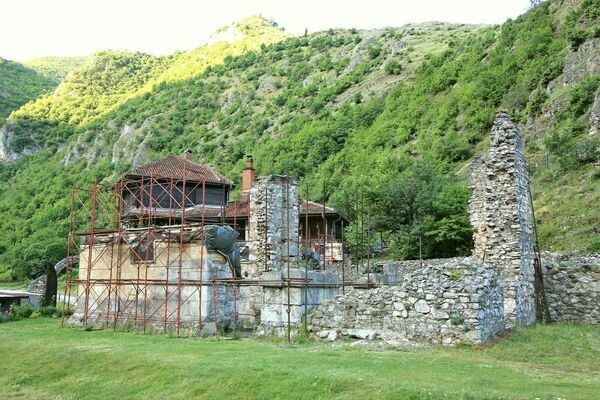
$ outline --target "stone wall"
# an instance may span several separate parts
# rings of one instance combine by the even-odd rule
[[[542,270],[544,274],[544,286],[549,307],[551,320],[557,322],[591,323],[596,324],[600,323],[600,254],[590,255],[585,256],[573,254],[543,253],[542,258]]]
[[[37,294],[35,296],[31,296],[30,299],[31,304],[36,307],[40,306],[42,297],[44,295],[46,288],[47,278],[46,273],[33,280],[29,283],[28,288],[28,292]],[[71,268],[79,262],[79,256],[75,255],[68,258],[64,258],[55,264],[54,268],[56,272],[57,276],[65,269],[68,262]],[[57,297],[60,298],[62,293],[57,293]]]
[[[495,271],[488,266],[483,266],[471,258],[458,258],[433,263],[403,276],[399,281],[398,285],[366,290],[356,289],[348,289],[346,294],[337,296],[334,300],[325,302],[315,309],[309,320],[312,336],[334,340],[342,336],[373,339],[378,338],[389,341],[402,341],[453,344],[464,342],[479,342],[490,338],[504,330],[504,302],[502,286],[497,283]]]
[[[516,124],[511,121],[504,110],[497,115],[492,128],[490,150],[488,155],[475,161],[471,173],[471,185],[473,193],[469,206],[470,217],[474,232],[474,256],[477,260],[491,265],[497,272],[504,286],[505,318],[507,329],[519,325],[531,325],[535,320],[534,261],[533,224],[528,173],[520,132]]]
[[[281,271],[287,262],[288,256],[287,252],[289,248],[291,262],[297,258],[298,250],[297,242],[299,214],[299,203],[297,185],[293,180],[286,176],[279,176],[272,175],[259,177],[255,180],[250,193],[250,239],[251,239],[249,260],[256,266],[257,273],[272,271]]]
[[[286,335],[288,325],[287,310],[289,305],[290,317],[290,331],[292,336],[296,336],[306,311],[310,312],[313,308],[317,307],[325,301],[333,298],[340,292],[340,277],[336,274],[318,271],[308,271],[308,285],[304,287],[305,270],[295,268],[290,270],[290,285],[288,298],[287,277],[287,272],[270,272],[263,274],[262,278],[266,282],[262,287],[262,305],[259,324],[256,332],[257,336],[282,336]]]

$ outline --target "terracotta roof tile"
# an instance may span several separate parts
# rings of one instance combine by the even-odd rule
[[[300,214],[304,214],[308,212],[308,214],[322,214],[323,212],[326,214],[337,214],[338,212],[334,208],[325,206],[322,204],[306,200],[302,200],[300,204]]]
[[[235,183],[211,168],[193,162],[177,156],[169,156],[159,161],[141,166],[132,170],[127,173],[127,177],[138,176],[150,176],[172,178],[179,180],[183,180],[185,174],[185,180],[201,182],[204,178],[207,183],[218,183],[232,186]]]

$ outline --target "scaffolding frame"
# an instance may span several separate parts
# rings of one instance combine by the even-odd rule
[[[217,291],[230,291],[234,297],[231,311],[233,335],[237,337],[239,315],[238,294],[241,287],[266,285],[280,283],[286,292],[287,304],[285,304],[287,340],[291,340],[291,288],[299,288],[303,290],[305,316],[307,312],[308,289],[313,288],[347,287],[368,288],[376,286],[372,282],[360,283],[346,280],[343,232],[342,237],[342,260],[334,260],[333,253],[334,234],[318,234],[316,239],[310,239],[310,230],[305,226],[307,237],[300,239],[300,230],[290,232],[290,176],[285,176],[285,204],[286,254],[281,282],[239,277],[231,267],[231,277],[217,277],[212,269],[210,279],[204,279],[204,229],[207,224],[226,225],[228,205],[223,182],[224,199],[218,210],[206,204],[206,180],[191,181],[184,167],[178,178],[155,175],[131,178],[121,173],[117,184],[105,184],[94,181],[91,189],[78,186],[73,181],[67,243],[66,284],[64,290],[64,299],[74,299],[76,304],[83,302],[82,323],[84,327],[91,325],[107,329],[134,328],[146,333],[150,327],[180,336],[183,327],[186,334],[202,334],[206,323],[214,322],[214,333],[219,332],[219,308],[229,307],[217,302]],[[304,278],[292,278],[290,270],[290,246],[294,242],[299,252],[301,246],[321,246],[325,265],[328,244],[331,250],[330,262],[341,262],[341,282],[337,284],[313,282],[308,278],[308,260],[302,269],[300,257],[296,257],[297,267],[305,272]],[[182,319],[182,307],[193,297],[198,298],[197,320]],[[202,313],[202,301],[205,294],[213,295],[212,320]],[[71,256],[80,255],[80,268],[85,267],[84,276],[71,277],[74,266]],[[199,244],[200,251],[191,267],[186,265],[185,255],[192,250],[194,244]],[[130,257],[135,259],[135,276],[123,277],[123,270]],[[233,211],[233,229],[237,228],[238,202],[231,202]],[[190,197],[197,189],[201,191],[201,205],[195,204]],[[163,299],[149,301],[149,292],[163,292]],[[67,320],[67,300],[62,306],[62,325]],[[191,270],[197,274],[197,279],[183,278],[184,273]],[[161,271],[160,277],[149,276],[150,269]],[[268,212],[270,204],[267,192],[264,206]],[[250,203],[247,207],[248,224],[250,220]],[[364,216],[357,215],[357,220],[364,220]],[[252,239],[248,226],[248,241]],[[264,222],[267,227],[269,222],[266,217]],[[304,223],[308,224],[308,212]]]

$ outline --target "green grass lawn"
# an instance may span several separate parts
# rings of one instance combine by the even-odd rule
[[[4,289],[11,290],[22,290],[26,291],[29,283],[29,281],[20,280],[18,281],[12,281],[0,282],[0,290]]]
[[[88,331],[72,328],[61,328],[59,319],[37,318],[0,324],[0,398],[112,399],[139,398],[147,399],[228,398],[301,399],[328,398],[453,399],[595,399],[600,393],[600,335],[598,327],[562,325],[540,326],[520,331],[492,346],[449,348],[440,347],[383,351],[373,351],[344,344],[306,343],[289,345],[279,342],[250,339],[237,340],[187,339],[109,331]]]

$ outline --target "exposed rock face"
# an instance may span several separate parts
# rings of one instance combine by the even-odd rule
[[[473,226],[475,247],[473,254],[478,261],[490,264],[497,272],[504,287],[504,303],[505,321],[508,329],[518,325],[530,325],[535,321],[534,262],[533,223],[527,162],[524,155],[523,145],[518,127],[510,120],[506,111],[501,111],[496,117],[491,134],[491,147],[488,155],[475,161],[471,173],[471,185],[473,193],[469,206],[471,222]]]
[[[14,134],[10,127],[9,122],[5,125],[0,127],[0,162],[13,162],[19,160],[21,157],[35,154],[41,150],[40,146],[36,144],[27,145],[18,151],[14,147]]]
[[[600,92],[596,93],[594,104],[591,111],[590,118],[590,130],[589,135],[595,135],[600,128]]]
[[[298,252],[297,240],[299,215],[299,205],[297,185],[293,180],[285,176],[276,176],[272,175],[256,178],[250,193],[250,238],[252,242],[250,246],[250,261],[256,265],[257,272],[280,271],[286,264],[288,257],[287,251],[289,246],[290,263],[294,263],[297,258]]]
[[[148,136],[145,131],[145,128],[151,123],[151,119],[146,119],[140,128],[135,125],[124,124],[119,133],[119,138],[114,142],[112,153],[112,163],[117,163],[121,161],[131,161],[132,165],[134,168],[143,164],[149,161],[144,157]]]
[[[313,336],[334,340],[341,336],[372,339],[379,338],[388,341],[403,341],[448,344],[447,345],[463,342],[480,342],[490,338],[504,330],[504,303],[502,286],[498,284],[495,271],[488,266],[482,266],[472,258],[455,258],[425,266],[404,276],[400,285],[367,290],[351,289],[344,295],[339,295],[332,301],[326,301],[310,316],[310,328]]]
[[[600,74],[600,39],[596,38],[584,42],[575,52],[570,52],[565,59],[565,63],[562,75],[556,80],[549,84],[548,90],[552,91],[561,86],[572,85],[576,84],[588,77]]]
[[[557,322],[567,322],[600,324],[600,254],[584,256],[573,254],[545,253],[541,256],[544,275],[544,286],[549,306],[551,320]]]

